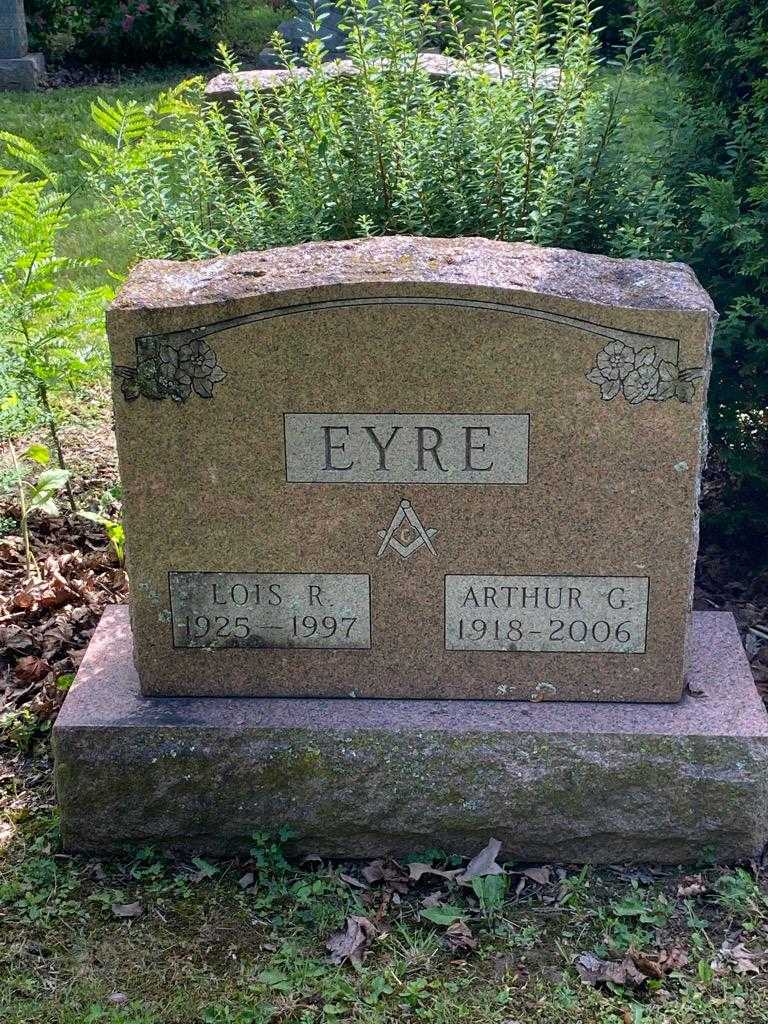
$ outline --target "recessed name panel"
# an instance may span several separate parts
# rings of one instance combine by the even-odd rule
[[[649,585],[647,577],[457,575],[446,575],[445,580],[445,646],[447,650],[468,650],[514,652],[611,653],[637,654],[645,652]]]
[[[505,484],[522,484],[528,481],[529,415],[516,414],[357,414],[287,413],[284,418],[286,478],[288,482],[337,483]]]
[[[216,650],[228,648],[256,648],[369,649],[371,645],[370,607],[370,576],[363,574],[339,574],[192,572],[169,572],[169,579],[174,647]]]

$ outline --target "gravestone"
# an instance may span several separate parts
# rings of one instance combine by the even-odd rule
[[[0,91],[30,91],[37,87],[45,71],[44,57],[39,53],[29,53],[23,0],[0,0]]]
[[[71,848],[97,848],[133,839],[239,849],[255,826],[290,824],[306,848],[349,855],[408,850],[413,842],[469,851],[483,830],[498,836],[521,859],[690,859],[707,844],[725,858],[752,852],[765,837],[767,728],[731,619],[690,613],[713,311],[710,300],[685,265],[621,260],[485,240],[394,237],[307,245],[182,264],[151,260],[135,268],[108,314],[116,420],[131,580],[130,627],[121,612],[104,618],[54,731],[64,838]],[[709,698],[684,696],[685,681]]]
[[[315,74],[313,70],[303,67],[290,68],[270,67],[270,68],[219,74],[208,81],[205,91],[206,100],[220,103],[225,108],[237,98],[239,91],[266,94],[282,89],[288,81],[304,80]],[[419,70],[436,83],[449,84],[462,76],[484,74],[492,83],[514,75],[514,70],[489,63],[471,64],[444,54],[426,51],[418,54],[417,61]],[[344,60],[336,58],[322,64],[323,73],[328,76],[343,76],[352,77],[360,74],[360,67],[351,60]],[[535,79],[542,89],[553,90],[558,89],[562,77],[560,68],[555,65],[539,68]]]
[[[197,266],[147,263],[133,273],[108,315],[117,380],[115,409],[130,556],[135,657],[145,695],[204,695],[676,701],[682,696],[696,543],[696,517],[712,307],[687,267],[628,263],[481,240],[390,239],[276,250]]]

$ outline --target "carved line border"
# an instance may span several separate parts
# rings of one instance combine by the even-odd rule
[[[500,312],[563,324],[596,336],[617,340],[622,340],[628,336],[676,343],[678,360],[680,339],[617,328],[613,328],[580,318],[554,313],[536,308],[476,299],[461,299],[444,296],[372,296],[366,297],[322,300],[274,308],[200,326],[187,328],[160,335],[143,335],[139,336],[172,337],[193,334],[198,338],[205,337],[255,322],[315,311],[382,305],[412,305],[460,307]]]

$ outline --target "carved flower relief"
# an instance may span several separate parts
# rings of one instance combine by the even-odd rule
[[[620,341],[611,341],[596,355],[596,365],[586,375],[586,379],[600,387],[602,399],[609,401],[623,393],[625,400],[634,405],[647,401],[664,401],[675,397],[682,402],[691,402],[695,391],[694,380],[703,376],[703,368],[694,368],[681,371],[677,365],[669,361],[662,360],[653,346],[647,346],[637,351]]]
[[[219,364],[214,350],[202,339],[195,338],[175,344],[160,337],[140,339],[142,344],[137,347],[137,368],[115,367],[115,374],[122,379],[122,390],[125,398],[130,401],[142,395],[148,398],[159,400],[167,398],[180,402],[187,400],[193,392],[204,399],[212,398],[214,385],[224,379],[226,375]]]
[[[608,344],[597,356],[596,360],[598,368],[606,379],[615,380],[624,380],[628,373],[634,369],[634,354],[633,350],[620,341],[615,341]]]
[[[193,340],[182,345],[178,352],[178,375],[179,379],[189,380],[193,391],[202,398],[211,398],[213,393],[213,385],[223,380],[226,375],[219,365],[214,351],[202,340]]]
[[[655,397],[659,381],[659,374],[657,369],[652,365],[644,365],[633,370],[628,374],[624,382],[624,396],[630,404],[636,404]]]

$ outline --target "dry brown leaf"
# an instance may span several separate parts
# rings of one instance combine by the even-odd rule
[[[113,904],[111,908],[113,915],[119,918],[135,918],[141,916],[144,911],[142,904],[137,902],[126,904]]]
[[[331,962],[336,965],[341,965],[348,961],[356,966],[361,966],[369,947],[378,933],[376,926],[366,917],[354,915],[347,918],[345,929],[332,935],[326,944]]]
[[[400,864],[393,860],[376,859],[364,867],[361,872],[366,881],[372,884],[380,882],[397,892],[404,893],[408,891],[409,877]]]
[[[463,921],[456,921],[447,928],[443,938],[444,944],[453,952],[475,949],[478,943],[467,923]]]
[[[28,610],[34,607],[35,603],[35,597],[30,589],[21,589],[13,596],[10,607],[22,610]]]
[[[339,877],[342,881],[354,888],[363,889],[367,889],[367,887],[364,883],[350,875],[342,872],[339,872]]]
[[[757,954],[747,949],[743,943],[732,943],[726,940],[721,947],[717,956],[711,965],[714,970],[721,972],[730,966],[736,974],[761,974],[761,969]]]
[[[649,978],[660,980],[673,971],[684,967],[688,962],[688,957],[684,950],[678,947],[673,947],[656,955],[649,955],[630,947],[629,955],[638,969]]]
[[[526,878],[540,885],[547,885],[551,880],[552,874],[552,870],[548,865],[540,867],[526,869],[520,873]]]
[[[677,889],[677,895],[680,897],[688,897],[700,895],[706,892],[706,886],[702,874],[691,876],[687,876],[682,879]]]
[[[14,674],[19,681],[26,683],[36,682],[40,680],[50,673],[51,669],[50,665],[44,660],[33,655],[20,658],[14,669]]]
[[[674,947],[664,952],[660,958],[660,962],[666,974],[684,967],[689,963],[689,958],[686,952],[682,949],[678,947]]]
[[[629,955],[637,968],[647,977],[659,980],[663,978],[665,972],[662,967],[659,959],[650,956],[634,949],[630,947]]]
[[[443,878],[448,880],[453,879],[462,873],[461,869],[444,870],[434,868],[428,864],[420,862],[412,862],[408,866],[410,881],[417,882],[426,875]]]
[[[501,849],[501,842],[492,838],[484,849],[474,857],[470,861],[466,868],[457,877],[457,881],[462,884],[466,884],[476,877],[500,874],[504,874],[504,869],[496,863],[496,859]]]
[[[621,961],[610,961],[602,960],[590,953],[583,953],[577,958],[575,966],[581,980],[584,984],[595,986],[605,983],[612,983],[622,985],[640,986],[647,980],[646,975],[639,971],[631,957],[627,956]]]

